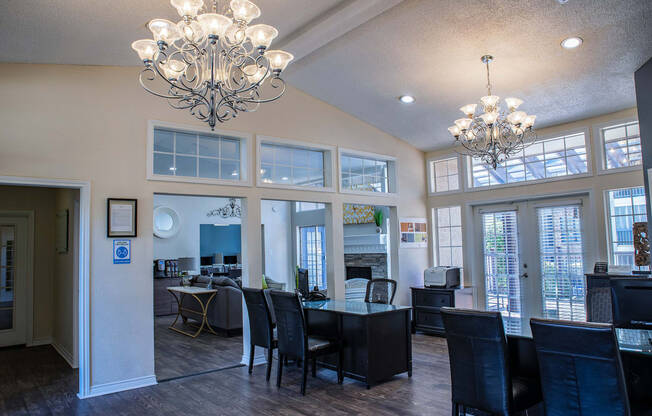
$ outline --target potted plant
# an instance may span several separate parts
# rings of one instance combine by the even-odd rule
[[[377,233],[381,233],[382,229],[383,217],[383,211],[379,209],[375,209],[373,217],[374,217],[374,221],[376,225],[376,231]]]

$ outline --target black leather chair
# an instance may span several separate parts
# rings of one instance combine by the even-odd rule
[[[249,369],[249,374],[251,374],[253,369],[253,363],[256,345],[267,349],[267,365],[266,380],[269,381],[271,373],[273,354],[273,350],[277,347],[278,343],[274,336],[274,330],[275,324],[268,300],[263,290],[259,289],[243,288],[242,290],[247,307],[250,331],[250,346]]]
[[[540,403],[542,401],[539,379],[513,376],[510,369],[510,357],[501,314],[497,312],[489,312],[442,307],[441,312],[447,340],[451,370],[453,415],[458,416],[460,411],[466,412],[467,408],[475,409],[495,415],[514,415]]]
[[[395,280],[389,279],[373,279],[368,281],[366,289],[365,302],[374,303],[391,304],[395,295],[397,283]]]
[[[650,306],[652,303],[652,279],[642,278],[626,278],[622,279],[614,278],[610,280],[612,295],[612,301],[613,323],[615,327],[624,328],[633,328],[652,329],[652,309]]]
[[[613,326],[607,324],[544,320],[532,318],[530,323],[538,357],[545,410],[547,416],[615,415],[631,415],[621,359]]]
[[[309,336],[308,328],[299,294],[272,290],[270,294],[276,318],[278,338],[278,350],[279,354],[277,380],[277,387],[280,387],[282,375],[283,361],[289,358],[303,362],[303,376],[300,394],[305,395],[309,359],[312,360],[312,376],[316,377],[316,357],[327,354],[338,353],[337,373],[338,385],[342,383],[343,378],[341,365],[342,361],[342,350],[340,341]]]

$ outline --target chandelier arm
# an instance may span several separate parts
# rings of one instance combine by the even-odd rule
[[[177,95],[167,95],[153,90],[147,86],[143,80],[143,76],[148,72],[153,75],[144,78],[149,81],[152,81],[156,79],[156,71],[153,70],[152,67],[145,67],[141,72],[139,76],[139,81],[143,89],[152,94],[161,98],[170,99],[177,99],[181,98]]]

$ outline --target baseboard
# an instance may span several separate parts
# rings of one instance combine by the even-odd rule
[[[114,393],[145,387],[157,384],[156,376],[153,375],[120,381],[91,386],[89,394],[83,397],[80,396],[81,399],[89,398]]]
[[[28,347],[32,347],[45,345],[49,345],[53,343],[53,341],[52,337],[46,337],[42,338],[37,338],[31,339],[33,340],[25,345]]]
[[[267,361],[265,353],[262,353],[256,352],[254,358],[254,366],[255,366],[268,363],[267,362]],[[248,366],[249,364],[249,358],[248,354],[243,354],[241,362],[242,365]],[[258,347],[255,349],[257,350],[260,348]],[[262,349],[261,347],[261,351],[266,351]]]
[[[74,369],[79,367],[75,364],[73,355],[64,347],[54,340],[51,345],[59,354],[59,355]]]

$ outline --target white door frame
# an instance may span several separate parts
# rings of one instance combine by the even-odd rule
[[[78,303],[78,320],[79,382],[78,398],[86,398],[90,392],[90,266],[90,221],[91,187],[90,182],[87,181],[56,179],[4,176],[0,176],[0,185],[30,186],[43,187],[78,189],[80,193],[79,217],[78,254],[79,258],[78,277],[78,288],[79,292]]]

